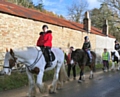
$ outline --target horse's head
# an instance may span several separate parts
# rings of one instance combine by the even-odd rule
[[[16,63],[16,59],[17,60],[14,55],[14,53],[12,49],[10,49],[9,53],[7,49],[7,51],[5,55],[4,63],[3,68],[2,74],[5,74],[10,75],[11,73],[12,67],[14,67]]]
[[[76,60],[76,55],[75,51],[72,51],[71,58],[71,64],[75,64]]]
[[[111,57],[114,56],[115,56],[115,52],[113,51],[111,51]]]
[[[80,54],[81,56],[81,50],[79,49],[74,50],[76,51],[72,51],[71,58],[71,64],[75,64],[78,63],[81,57]]]
[[[114,60],[115,54],[115,52],[113,51],[111,51],[111,59]]]
[[[112,60],[119,60],[120,59],[120,55],[119,55],[118,51],[114,50],[115,51],[111,51],[111,56]]]

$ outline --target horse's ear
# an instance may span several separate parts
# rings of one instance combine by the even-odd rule
[[[6,52],[8,52],[8,48],[6,48]]]
[[[14,53],[12,49],[10,47],[10,54],[13,55]]]

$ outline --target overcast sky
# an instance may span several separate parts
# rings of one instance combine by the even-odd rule
[[[43,2],[44,7],[46,10],[54,12],[55,14],[62,15],[65,17],[67,16],[67,7],[71,5],[72,5],[73,1],[75,2],[79,1],[77,0],[42,0]],[[99,8],[100,6],[100,2],[99,2],[96,0],[86,0],[88,3],[89,4],[88,8],[89,10],[95,8]],[[39,0],[33,0],[34,4],[38,4]],[[84,2],[85,0],[83,0]],[[80,1],[82,0],[79,0]]]

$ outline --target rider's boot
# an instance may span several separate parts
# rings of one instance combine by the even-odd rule
[[[52,66],[52,62],[48,62],[47,67],[51,67]]]
[[[52,58],[51,49],[48,49],[49,53],[50,62],[49,60],[47,67],[51,67],[52,65]]]
[[[89,62],[91,63],[92,61],[91,57]]]

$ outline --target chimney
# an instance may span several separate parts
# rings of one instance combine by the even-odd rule
[[[83,24],[84,30],[86,30],[89,34],[91,31],[91,21],[89,17],[89,12],[87,12],[89,11],[85,12],[85,18],[83,20]]]
[[[108,35],[108,20],[105,20],[104,23],[102,31],[102,33],[106,35],[107,37]]]

